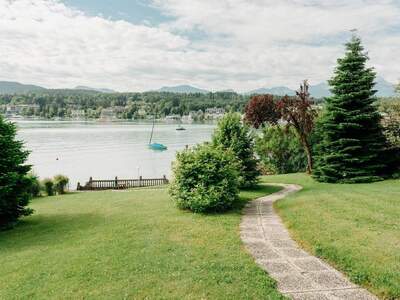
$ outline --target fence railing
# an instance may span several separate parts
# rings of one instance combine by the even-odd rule
[[[119,179],[116,176],[114,180],[94,180],[91,176],[88,182],[84,185],[82,185],[78,182],[77,186],[77,190],[80,191],[102,190],[115,189],[124,189],[142,187],[160,186],[170,183],[164,174],[163,178],[159,178],[145,179],[140,176],[139,179]]]

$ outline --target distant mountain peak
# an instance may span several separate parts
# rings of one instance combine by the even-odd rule
[[[188,85],[179,85],[177,86],[165,86],[157,90],[158,92],[162,92],[181,93],[208,93],[209,91]]]
[[[8,81],[0,81],[0,94],[8,94],[27,93],[37,91],[42,91],[46,89],[44,88],[36,85],[26,84],[22,84],[18,82]]]
[[[248,94],[270,94],[278,96],[284,96],[286,95],[291,96],[295,95],[295,91],[287,87],[281,86],[277,86],[279,87],[265,88],[261,88],[253,90],[247,93]]]
[[[113,89],[101,88],[94,88],[86,86],[76,86],[74,89],[78,90],[93,91],[104,93],[116,93],[116,91],[112,90]]]
[[[222,90],[218,91],[218,92],[225,93],[235,93],[237,92],[233,89],[226,89]]]

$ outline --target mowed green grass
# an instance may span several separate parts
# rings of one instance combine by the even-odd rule
[[[312,253],[325,259],[348,275],[353,282],[360,284],[379,296],[386,299],[400,299],[400,180],[391,180],[369,184],[359,184],[349,185],[316,183],[308,176],[299,174],[272,176],[263,178],[265,182],[297,183],[303,186],[303,190],[274,204],[289,229],[293,237]]]
[[[48,197],[34,200],[30,207],[35,208],[35,214],[26,218],[14,229],[0,233],[0,299],[282,299],[281,295],[275,290],[275,283],[258,267],[242,245],[239,234],[239,226],[241,215],[239,208],[221,215],[198,215],[176,209],[170,199],[166,189],[74,193],[62,196]],[[264,186],[256,190],[241,193],[241,204],[251,199],[277,191],[277,187]]]

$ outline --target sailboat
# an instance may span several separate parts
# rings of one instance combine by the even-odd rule
[[[180,122],[178,127],[175,129],[178,131],[183,131],[187,129],[182,126],[182,122]]]
[[[164,145],[159,143],[152,143],[153,134],[154,130],[155,122],[155,117],[154,115],[152,128],[151,133],[151,134],[148,146],[150,149],[155,150],[162,151],[167,150],[167,146]]]

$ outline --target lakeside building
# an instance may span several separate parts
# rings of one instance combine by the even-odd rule
[[[76,120],[82,120],[86,118],[86,115],[84,110],[82,109],[77,109],[75,110],[71,110],[71,119]]]
[[[104,108],[101,110],[100,119],[102,121],[113,121],[117,119],[116,113],[113,108]]]
[[[177,114],[173,114],[175,115],[169,115],[165,117],[165,121],[170,122],[182,121],[181,120],[181,116]]]
[[[204,115],[204,119],[211,120],[217,120],[223,117],[225,113],[225,109],[224,108],[220,108],[214,107],[212,108],[207,108]]]
[[[185,115],[181,117],[181,121],[184,123],[192,123],[194,120],[190,114],[189,115]]]
[[[30,111],[33,116],[34,111],[40,109],[40,106],[36,104],[25,104],[13,105],[9,104],[5,106],[5,115],[8,117],[20,116],[24,115],[29,114]]]
[[[147,113],[145,108],[143,107],[142,107],[138,109],[137,114],[141,117],[147,116],[146,115]]]
[[[125,107],[123,106],[116,106],[108,108],[104,108],[101,110],[100,117],[100,121],[114,121],[118,119],[118,114],[125,112]]]

